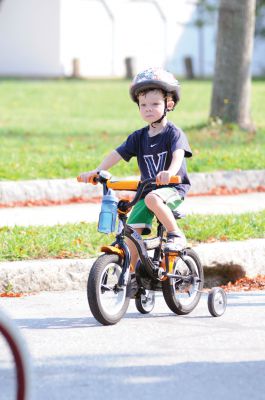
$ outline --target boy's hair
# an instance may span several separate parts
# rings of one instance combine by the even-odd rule
[[[174,103],[174,107],[172,109],[173,111],[176,105],[175,101],[174,101],[174,97],[171,93],[167,92],[162,89],[158,88],[148,88],[141,90],[137,95],[137,102],[139,107],[139,98],[141,95],[146,96],[146,94],[152,91],[157,91],[162,93],[164,100],[171,101],[173,101]]]

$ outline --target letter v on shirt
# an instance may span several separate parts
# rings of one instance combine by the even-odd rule
[[[154,155],[144,155],[144,159],[147,166],[147,167],[149,174],[150,177],[154,177],[159,173],[157,172],[162,171],[165,169],[165,165],[168,152],[166,150],[165,152],[159,153],[157,154],[158,158],[158,162],[156,164],[154,157]]]

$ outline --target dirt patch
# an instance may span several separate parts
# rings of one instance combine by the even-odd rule
[[[233,283],[229,281],[227,285],[223,285],[222,288],[226,291],[231,291],[235,292],[240,291],[265,290],[265,275],[256,275],[258,276],[252,278],[248,277],[244,277],[237,280]]]
[[[215,264],[214,267],[204,267],[205,283],[205,287],[211,287],[223,285],[227,285],[229,283],[235,283],[239,279],[244,278],[246,274],[242,266],[233,264],[232,262],[228,264]]]

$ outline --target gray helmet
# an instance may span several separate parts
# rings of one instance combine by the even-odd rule
[[[134,102],[138,103],[138,94],[142,91],[146,89],[160,89],[166,92],[166,93],[170,93],[173,97],[175,104],[179,101],[180,97],[180,85],[173,75],[173,74],[160,68],[149,68],[141,72],[135,76],[130,87],[130,96]]]

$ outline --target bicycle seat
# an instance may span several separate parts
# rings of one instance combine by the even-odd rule
[[[175,219],[180,219],[185,218],[186,215],[177,210],[173,210],[175,211],[172,211],[173,215],[174,215]]]

